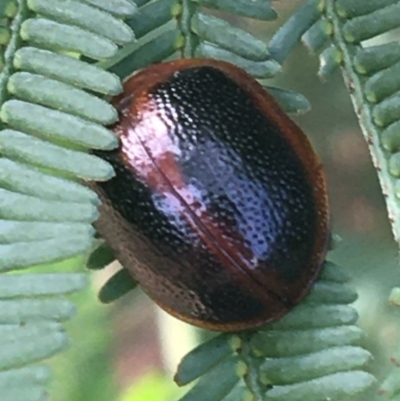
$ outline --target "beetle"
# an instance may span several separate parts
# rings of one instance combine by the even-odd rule
[[[121,144],[116,150],[94,152],[114,167],[116,175],[107,182],[94,184],[102,201],[101,214],[96,226],[100,234],[114,250],[118,259],[142,288],[158,305],[177,318],[206,329],[221,331],[237,331],[253,329],[279,318],[288,312],[306,296],[321,270],[330,237],[329,210],[326,180],[321,162],[303,131],[292,121],[268,92],[246,72],[229,63],[212,59],[183,59],[149,66],[125,81],[122,94],[111,100],[119,113],[119,121],[112,127]]]

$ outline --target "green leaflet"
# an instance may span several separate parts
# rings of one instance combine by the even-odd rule
[[[236,15],[248,17],[263,20],[272,20],[277,18],[277,14],[273,7],[269,3],[269,1],[261,0],[239,0],[235,1],[225,0],[199,0],[200,5],[214,9],[229,12]]]
[[[336,283],[328,281],[320,280],[313,287],[308,297],[308,301],[311,303],[321,303],[328,304],[332,303],[341,304],[346,304],[354,302],[357,298],[357,293],[350,288],[345,286],[341,283]]]
[[[229,62],[238,66],[246,71],[251,75],[257,78],[270,78],[277,74],[281,70],[281,66],[274,60],[258,61],[254,61],[245,58],[237,54],[214,45],[214,44],[204,41],[196,49],[195,55],[199,57],[209,58],[213,58]]]
[[[325,327],[318,329],[292,330],[288,331],[284,330],[277,330],[255,336],[252,340],[252,346],[260,352],[269,357],[281,357],[283,353],[286,356],[292,356],[300,354],[317,352],[327,348],[341,346],[356,343],[365,337],[362,330],[356,326],[350,325],[349,326]]]
[[[23,164],[4,158],[0,158],[0,186],[11,191],[29,195],[36,196],[46,199],[80,202],[90,202],[94,204],[99,204],[99,200],[96,194],[87,188],[75,182],[44,173],[39,170]]]
[[[342,61],[342,55],[335,45],[330,45],[322,51],[319,57],[320,61],[320,65],[318,75],[322,80],[328,79],[337,68]]]
[[[7,388],[2,394],[4,400],[7,401],[23,400],[26,401],[36,401],[43,400],[47,398],[47,394],[43,387],[39,385],[33,384],[27,388],[21,387]]]
[[[389,297],[389,302],[396,306],[399,306],[400,304],[399,300],[400,292],[400,288],[398,287],[394,287],[391,292],[390,296]],[[400,365],[398,361],[400,358],[400,354],[398,355],[397,355],[393,358],[396,363]]]
[[[44,384],[49,381],[51,375],[51,371],[49,367],[41,365],[36,365],[17,369],[13,369],[0,373],[0,390],[3,393],[11,388],[20,388],[24,386],[28,383],[35,384]]]
[[[107,244],[100,242],[91,253],[88,259],[87,264],[87,268],[95,270],[104,268],[104,267],[116,260],[114,252]]]
[[[17,13],[18,7],[17,9],[17,4],[15,0],[10,0],[8,1],[4,1],[1,3],[0,4],[0,18],[6,17],[9,18],[13,18]]]
[[[90,90],[99,93],[109,95],[116,95],[122,91],[122,87],[118,77],[96,66],[71,57],[32,47],[23,47],[17,51],[14,57],[14,67],[18,69],[42,75],[59,81],[68,83],[74,86]]]
[[[197,401],[204,400],[204,395],[207,394],[207,397],[210,401],[215,400],[222,400],[225,396],[229,394],[240,379],[240,373],[237,371],[240,363],[239,359],[235,356],[229,356],[220,363],[207,372],[187,394],[180,399],[180,401]]]
[[[153,1],[140,8],[140,12],[136,14],[126,21],[127,24],[134,29],[136,37],[140,38],[166,24],[173,19],[175,13],[174,10],[180,7],[176,0],[156,0],[158,1]]]
[[[32,324],[40,320],[60,322],[70,319],[76,313],[76,307],[72,302],[64,298],[59,297],[55,298],[35,299],[28,298],[17,300],[0,300],[0,307],[2,311],[0,318],[0,328],[4,328],[3,325],[8,325],[12,324],[19,325],[26,322],[32,322]],[[57,336],[62,333],[63,336],[65,336],[58,328],[56,331]],[[12,362],[2,361],[3,366]],[[27,349],[28,351],[34,347],[32,343]],[[26,329],[34,329],[29,325]],[[64,339],[64,343],[66,344],[67,339]]]
[[[68,343],[68,338],[60,326],[55,326],[52,329],[48,326],[43,325],[42,329],[35,333],[35,327],[28,325],[26,330],[15,328],[13,338],[2,342],[0,346],[0,351],[2,358],[0,365],[0,369],[4,370],[6,369],[19,367],[28,363],[32,363],[51,356],[63,349]],[[16,347],[14,342],[19,342],[19,345]]]
[[[133,31],[122,21],[114,17],[107,12],[102,11],[96,8],[71,0],[27,0],[28,7],[37,14],[61,23],[74,25],[99,35],[110,40],[115,43],[120,44],[128,43],[134,39]]]
[[[305,46],[315,53],[320,53],[320,66],[318,74],[322,80],[326,80],[335,71],[342,61],[342,57],[341,53],[331,42],[333,31],[333,24],[325,15],[325,2],[317,0],[308,0],[303,4],[275,34],[271,40],[269,46],[270,53],[274,59],[281,63],[287,58],[291,51],[298,42],[300,38]]]
[[[290,52],[297,43],[303,34],[315,24],[321,15],[321,3],[317,0],[307,0],[289,19],[284,25],[282,25],[269,42],[269,50],[272,58],[281,63],[286,59]]]
[[[91,249],[93,241],[87,233],[79,234],[74,231],[69,235],[61,238],[57,237],[49,239],[44,239],[38,238],[34,241],[24,242],[19,239],[16,243],[0,245],[0,272],[6,272],[17,269],[24,269],[33,265],[37,265],[48,264],[52,262],[59,261],[86,253]],[[23,233],[19,235],[23,237]],[[86,227],[90,227],[88,224]]]
[[[57,237],[72,237],[73,235],[85,237],[91,237],[94,233],[94,228],[90,225],[79,222],[63,222],[59,223],[43,222],[15,221],[11,220],[0,220],[0,244],[11,244],[21,242],[27,243],[26,242],[56,238]]]
[[[396,42],[390,42],[378,45],[361,48],[359,47],[354,58],[354,66],[356,71],[361,74],[370,75],[390,67],[394,64],[400,61],[400,44]]]
[[[196,379],[212,369],[213,367],[217,365],[235,351],[241,347],[242,341],[239,336],[220,335],[207,342],[199,346],[184,357],[179,366],[178,370],[174,378],[178,385],[185,385]]]
[[[20,221],[45,221],[62,222],[66,221],[77,222],[92,222],[96,220],[98,216],[97,207],[90,203],[66,202],[55,200],[48,200],[42,199],[28,195],[20,194],[10,191],[4,189],[0,189],[0,217],[5,218],[14,219]]]
[[[79,273],[74,274],[70,273],[50,273],[48,274],[26,274],[22,276],[16,275],[10,275],[3,277],[0,283],[0,299],[5,299],[26,297],[47,296],[52,295],[67,294],[75,291],[79,288],[84,288],[88,282],[87,277]]]
[[[393,97],[387,98],[378,104],[373,110],[372,114],[374,123],[380,127],[385,127],[399,120],[400,116],[400,97],[395,94]]]
[[[378,8],[375,12],[354,18],[346,22],[343,27],[343,33],[345,40],[351,43],[357,43],[396,28],[400,26],[400,23],[398,19],[398,14],[400,10],[400,4],[396,3],[383,8]]]
[[[389,399],[397,400],[400,394],[400,373],[399,369],[400,365],[399,363],[400,359],[400,349],[398,346],[397,349],[394,353],[390,358],[391,365],[389,371],[380,386],[379,391],[380,393],[385,395]],[[392,288],[392,290],[388,300],[394,306],[398,307],[400,304],[399,300],[399,296],[400,292],[398,287]]]
[[[316,22],[303,34],[301,39],[304,45],[308,47],[313,52],[317,53],[325,48],[327,44],[332,33],[332,25],[327,19],[322,17]]]
[[[157,36],[150,39],[146,37],[139,41],[131,45],[126,49],[121,49],[122,56],[119,61],[114,64],[109,68],[111,72],[117,75],[122,79],[130,76],[133,70],[140,69],[148,65],[159,62],[172,56],[179,49],[179,42],[182,36],[174,29],[166,29]],[[107,68],[107,60],[103,64]]]
[[[262,363],[260,369],[263,375],[263,379],[275,385],[281,385],[295,383],[299,381],[310,379],[320,376],[330,375],[338,371],[347,371],[362,367],[372,359],[372,355],[367,351],[360,347],[354,346],[343,346],[341,347],[333,347],[319,351],[303,355],[279,358],[271,358]]]
[[[52,141],[68,143],[74,144],[80,147],[106,150],[110,150],[116,147],[117,141],[115,137],[111,131],[99,125],[75,116],[48,108],[30,103],[17,100],[8,100],[3,106],[0,112],[0,117],[11,126],[22,131],[27,131],[34,134],[37,133],[43,138]],[[7,141],[8,136],[16,138],[16,130],[12,133],[8,130],[2,130],[3,141]]]
[[[89,180],[95,179],[99,181],[103,181],[112,177],[114,173],[110,165],[101,160],[83,152],[75,151],[67,149],[61,146],[54,145],[38,139],[30,137],[18,137],[13,133],[13,137],[1,139],[2,154],[5,156],[18,159],[34,165],[49,168],[52,172],[58,171],[84,179]]]
[[[93,5],[119,17],[129,17],[137,12],[137,7],[135,3],[129,0],[83,0],[85,3]]]
[[[199,12],[192,19],[192,29],[202,41],[213,43],[215,45],[225,49],[245,58],[256,61],[261,61],[269,58],[269,53],[266,44],[245,31],[241,29],[234,27],[224,20]]]
[[[33,102],[73,115],[80,117],[99,124],[109,125],[115,122],[118,118],[116,110],[107,102],[82,90],[61,82],[38,75],[25,72],[19,72],[14,74],[9,78],[8,85],[9,92],[18,98],[28,102]]]
[[[243,379],[239,379],[239,380],[234,386],[231,390],[222,400],[223,401],[238,401],[236,400],[250,401],[253,399],[253,395],[247,388],[245,383]]]
[[[391,174],[395,177],[400,177],[400,154],[398,153],[392,154],[389,160],[389,170]]]
[[[111,303],[125,294],[136,288],[137,284],[129,273],[127,269],[123,268],[116,273],[104,284],[99,293],[99,300],[104,303]]]
[[[7,26],[0,26],[0,45],[7,45],[9,42],[11,38],[11,33]]]
[[[317,401],[321,400],[321,394],[329,394],[329,398],[333,400],[339,400],[348,397],[356,396],[367,388],[371,387],[375,382],[373,376],[363,371],[352,371],[350,372],[341,372],[326,376],[306,382],[285,386],[277,386],[266,393],[267,398],[276,401],[285,401],[289,399],[295,401],[301,401],[305,399],[312,401]]]
[[[302,304],[297,306],[296,310],[274,323],[270,324],[270,329],[283,330],[295,330],[312,329],[338,326],[342,324],[349,325],[355,324],[358,318],[357,312],[351,307],[345,304],[335,304],[334,302],[331,304],[321,305],[317,303],[315,304]]]
[[[41,18],[37,18],[27,20],[22,24],[21,31],[21,35],[22,39],[40,47],[51,48],[49,49],[61,48],[79,53],[91,58],[96,59],[108,58],[114,55],[117,50],[117,46],[113,42],[106,38],[92,33],[80,28],[62,24]],[[48,35],[50,31],[52,34]]]
[[[335,6],[338,15],[344,18],[350,19],[362,15],[369,14],[380,9],[393,4],[397,2],[397,0],[381,0],[369,1],[369,2],[361,0],[337,0]]]
[[[386,378],[380,387],[380,392],[386,395],[386,397],[391,398],[392,398],[396,395],[400,394],[400,373],[398,367],[397,369],[393,369],[392,371]]]
[[[399,147],[400,141],[399,128],[400,130],[400,122],[398,121],[390,125],[384,130],[382,131],[381,136],[381,142],[384,149],[392,153],[397,151]]]
[[[378,72],[371,77],[365,84],[365,93],[368,100],[372,103],[376,103],[397,92],[400,88],[400,83],[398,79],[400,72],[400,62],[397,62],[389,67]],[[392,53],[395,55],[397,54],[394,52]]]
[[[280,88],[277,88],[266,86],[267,91],[275,98],[284,110],[288,113],[292,113],[301,114],[306,112],[311,109],[310,101],[302,95],[296,92],[292,91],[284,90]]]

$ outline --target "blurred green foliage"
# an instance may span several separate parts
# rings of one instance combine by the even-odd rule
[[[73,346],[66,352],[55,358],[53,365],[54,375],[61,380],[55,381],[50,389],[52,396],[52,401],[87,401],[91,400],[102,401],[108,401],[117,400],[117,389],[115,384],[110,348],[113,330],[108,319],[108,309],[99,306],[94,289],[90,287],[84,291],[71,297],[78,309],[78,315],[70,322],[66,324],[68,334],[74,339]]]
[[[182,393],[171,380],[159,372],[151,371],[127,389],[123,395],[117,401],[143,401],[147,400],[150,401],[154,400],[161,401],[177,400]]]

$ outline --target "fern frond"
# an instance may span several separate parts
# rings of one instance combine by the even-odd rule
[[[390,221],[395,240],[400,241],[400,179],[400,99],[399,95],[400,83],[400,49],[398,43],[387,40],[380,36],[379,44],[370,45],[366,40],[371,40],[400,26],[399,12],[400,4],[397,0],[379,0],[368,2],[356,0],[329,0],[321,4],[321,18],[302,34],[303,43],[316,53],[320,53],[320,66],[319,75],[324,79],[340,66],[358,118],[376,169],[386,201]],[[380,392],[391,399],[398,399],[400,395],[400,377],[396,356],[393,356],[392,361],[394,365],[380,387]],[[280,36],[285,43],[279,43],[277,36],[272,42],[276,48],[275,52],[282,61],[293,45],[293,39]],[[399,290],[395,287],[390,298],[393,303],[398,304]],[[286,24],[281,30],[289,34],[292,28]],[[277,51],[282,47],[286,51]]]
[[[277,33],[271,41],[269,49],[274,58],[281,62],[285,59],[300,37],[311,50],[320,54],[320,67],[319,74],[324,80],[341,65],[346,84],[378,174],[387,205],[393,233],[396,240],[400,242],[400,202],[400,164],[399,147],[400,109],[399,93],[400,86],[399,47],[397,42],[384,42],[378,45],[369,46],[363,42],[400,27],[399,13],[400,5],[397,0],[380,0],[368,2],[356,0],[343,0],[320,2],[316,6],[320,12],[320,17],[316,19],[307,18],[303,11],[314,3],[310,0],[299,9]]]
[[[341,268],[331,263],[326,263],[322,275],[304,302],[280,320],[254,333],[231,335],[221,335],[201,345],[184,358],[175,377],[178,384],[183,385],[200,378],[198,382],[180,401],[197,401],[204,397],[204,385],[209,395],[212,386],[210,401],[230,400],[240,396],[244,399],[290,401],[331,399],[338,400],[363,392],[375,383],[374,377],[361,369],[372,359],[371,354],[358,345],[365,335],[355,324],[359,315],[349,304],[355,301],[356,294],[346,286],[347,277]]]
[[[57,267],[54,263],[76,269],[83,265],[94,244],[94,230],[91,224],[97,219],[99,201],[96,194],[80,183],[80,179],[91,180],[107,180],[113,175],[113,170],[107,163],[87,153],[91,149],[111,149],[118,145],[113,133],[104,127],[117,119],[116,111],[100,96],[117,94],[122,90],[118,77],[91,64],[77,59],[76,53],[95,59],[114,56],[120,44],[133,40],[132,30],[118,17],[127,17],[136,10],[133,4],[126,0],[87,2],[42,0],[2,1],[0,11],[4,15],[9,36],[0,33],[0,45],[4,51],[0,71],[0,117],[1,121],[0,142],[0,272],[9,272],[0,276],[0,329],[2,340],[0,351],[0,392],[2,400],[41,400],[46,398],[45,385],[51,373],[46,366],[28,366],[54,355],[69,344],[61,323],[74,315],[76,306],[64,296],[81,289],[87,284],[87,277],[82,273],[9,274],[32,266],[48,264],[48,269],[52,271]]]
[[[400,241],[400,226],[399,179],[400,175],[398,149],[396,145],[400,123],[399,95],[397,91],[399,78],[396,68],[397,61],[395,55],[389,60],[376,59],[372,64],[368,61],[371,57],[371,52],[377,51],[376,47],[370,50],[360,42],[386,32],[400,25],[398,17],[399,2],[392,2],[384,8],[377,7],[371,10],[371,6],[364,7],[359,4],[353,10],[348,2],[340,2],[340,7],[335,9],[333,4],[329,2],[326,13],[334,25],[334,32],[333,41],[343,55],[343,73],[348,86],[351,90],[351,97],[378,174],[388,207],[390,219],[395,239]],[[387,51],[390,44],[382,44],[383,49]]]

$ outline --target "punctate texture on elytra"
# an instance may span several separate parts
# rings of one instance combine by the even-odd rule
[[[120,120],[113,128],[120,141],[120,147],[116,151],[95,153],[113,165],[117,175],[107,182],[95,184],[103,202],[98,230],[115,251],[119,260],[147,294],[163,308],[180,319],[205,328],[223,331],[234,331],[254,328],[283,316],[306,295],[321,269],[330,235],[326,184],[321,164],[304,133],[294,124],[265,90],[244,71],[228,63],[207,59],[190,59],[154,65],[133,76],[125,83],[123,94],[112,100],[120,115]]]

